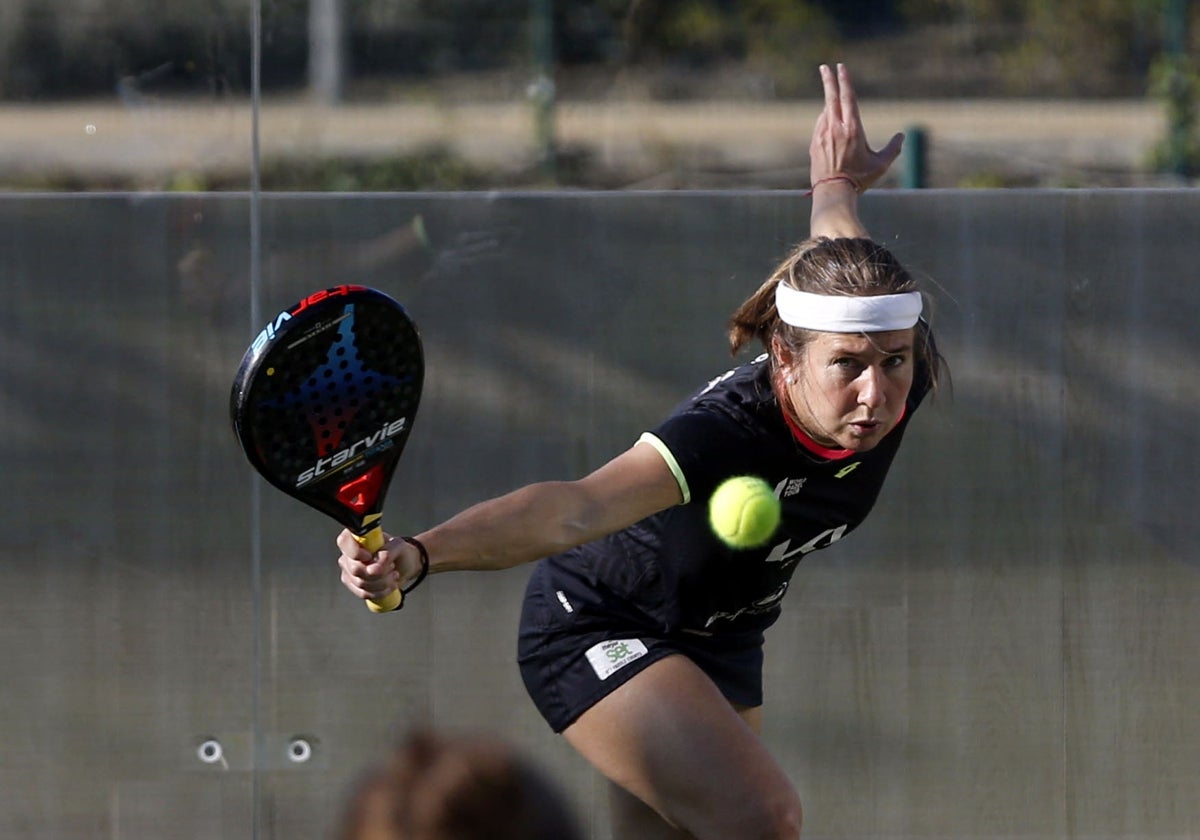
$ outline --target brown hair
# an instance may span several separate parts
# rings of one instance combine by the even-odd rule
[[[383,766],[371,770],[357,785],[342,821],[340,840],[577,840],[581,837],[564,800],[536,768],[506,744],[488,736],[451,735],[419,729],[402,742]]]
[[[731,353],[735,354],[753,339],[758,339],[774,359],[776,344],[798,355],[813,336],[812,331],[792,326],[780,320],[775,303],[776,286],[782,282],[800,291],[826,295],[867,296],[903,293],[917,290],[917,283],[890,251],[872,240],[864,238],[815,238],[801,243],[776,268],[759,289],[740,305],[730,318],[728,335]],[[941,361],[931,341],[927,320],[918,321],[915,354],[916,362],[927,364],[932,382],[936,385]]]

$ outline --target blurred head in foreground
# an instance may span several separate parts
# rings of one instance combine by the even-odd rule
[[[419,729],[405,739],[384,764],[369,771],[355,786],[340,828],[339,840],[582,840],[563,795],[531,763],[502,741],[483,735],[448,734]]]

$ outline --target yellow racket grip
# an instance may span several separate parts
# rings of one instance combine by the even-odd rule
[[[375,613],[389,612],[399,609],[403,602],[403,594],[398,588],[377,599],[367,600],[367,606],[369,610]],[[374,555],[384,547],[384,536],[381,526],[376,526],[364,535],[354,537],[360,544]]]

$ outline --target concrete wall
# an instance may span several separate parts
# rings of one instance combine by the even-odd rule
[[[481,498],[532,480],[576,476],[624,448],[692,388],[728,367],[723,320],[806,228],[807,202],[797,193],[263,197],[260,241],[251,243],[249,199],[240,195],[9,196],[0,199],[0,472],[6,486],[0,512],[0,836],[7,838],[325,838],[353,775],[414,722],[500,731],[561,777],[597,838],[608,837],[602,784],[532,711],[513,664],[518,603],[527,570],[433,578],[399,615],[371,616],[337,583],[333,525],[257,480],[243,461],[228,426],[228,385],[253,329],[304,292],[345,281],[377,286],[406,302],[422,326],[428,355],[427,392],[387,507],[389,528],[415,531]],[[874,516],[854,537],[804,561],[768,644],[765,737],[803,793],[807,838],[1160,838],[1190,836],[1200,819],[1198,494],[1200,367],[1194,348],[1196,194],[1187,191],[877,193],[863,202],[871,231],[927,280],[954,385],[920,413]],[[418,214],[432,238],[427,250],[411,234]],[[202,762],[199,746],[218,741],[222,759]],[[289,758],[298,739],[312,746],[307,762]]]

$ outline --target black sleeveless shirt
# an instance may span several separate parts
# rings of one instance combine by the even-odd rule
[[[765,355],[727,372],[679,405],[659,426],[642,437],[643,445],[654,445],[674,469],[685,495],[685,502],[647,518],[626,529],[544,560],[542,573],[565,574],[601,591],[607,602],[620,601],[622,617],[659,632],[723,636],[761,633],[778,618],[781,603],[798,562],[808,553],[829,546],[857,527],[872,509],[911,417],[931,387],[927,369],[918,363],[904,413],[897,426],[868,452],[828,451],[802,441],[790,430],[770,383],[770,366]],[[707,500],[722,481],[734,475],[758,475],[773,487],[782,507],[781,525],[772,541],[759,549],[733,550],[718,540],[709,526]]]

